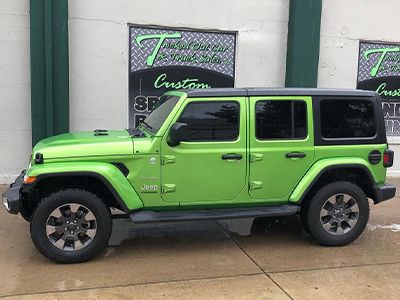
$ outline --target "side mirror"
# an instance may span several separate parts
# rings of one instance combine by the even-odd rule
[[[181,123],[177,122],[172,125],[169,133],[169,137],[167,142],[169,146],[174,147],[179,145],[181,141],[185,140],[187,137],[187,124],[185,123]]]

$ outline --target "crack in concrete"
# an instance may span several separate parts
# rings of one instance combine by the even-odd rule
[[[69,20],[89,21],[101,22],[110,23],[119,24],[117,25],[128,24],[122,20],[118,21],[114,20],[100,19],[93,18],[75,17],[69,17]]]
[[[394,262],[386,262],[378,263],[364,264],[360,264],[341,266],[323,267],[319,268],[301,269],[286,270],[276,271],[267,272],[270,274],[278,274],[287,273],[304,272],[313,271],[328,270],[341,269],[352,268],[363,267],[376,266],[393,265],[400,264],[400,261],[396,261]]]
[[[224,279],[233,278],[245,276],[254,276],[261,275],[265,272],[261,272],[259,273],[247,273],[231,275],[204,277],[185,279],[153,281],[138,283],[125,284],[108,286],[92,287],[64,290],[54,290],[39,292],[10,294],[0,295],[0,298],[8,298],[21,296],[38,295],[43,295],[55,293],[63,293],[83,291],[98,290],[116,288],[151,285],[161,284],[168,283],[177,283],[199,281],[203,280]]]
[[[244,249],[226,230],[217,222],[216,222],[219,227],[224,231],[225,231],[235,245],[244,253],[257,268],[279,288],[289,299],[294,300],[294,297],[293,297],[281,286],[265,271],[263,269]]]
[[[17,17],[21,16],[25,17],[29,17],[29,14],[15,13],[0,13],[0,16],[17,16]]]

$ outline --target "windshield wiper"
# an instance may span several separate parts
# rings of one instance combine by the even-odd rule
[[[145,136],[144,131],[143,133],[139,127],[135,128],[129,128],[128,131],[129,132],[131,136],[138,137],[143,137]]]

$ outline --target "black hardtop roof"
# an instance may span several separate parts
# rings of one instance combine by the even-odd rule
[[[212,88],[208,89],[187,89],[181,90],[191,97],[207,97],[230,96],[300,96],[331,96],[364,97],[372,97],[377,94],[373,91],[362,90],[352,89],[333,89],[311,88]]]

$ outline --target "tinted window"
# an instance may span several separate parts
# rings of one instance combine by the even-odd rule
[[[188,124],[188,137],[187,141],[217,141],[236,140],[239,133],[239,104],[236,102],[193,102],[188,104],[178,121],[184,123]]]
[[[373,104],[371,101],[361,100],[323,100],[320,105],[322,138],[354,138],[371,137],[375,136],[376,130],[375,125]]]
[[[259,139],[301,139],[307,137],[307,117],[306,104],[304,101],[277,100],[273,101],[258,101],[256,104],[256,137]]]

